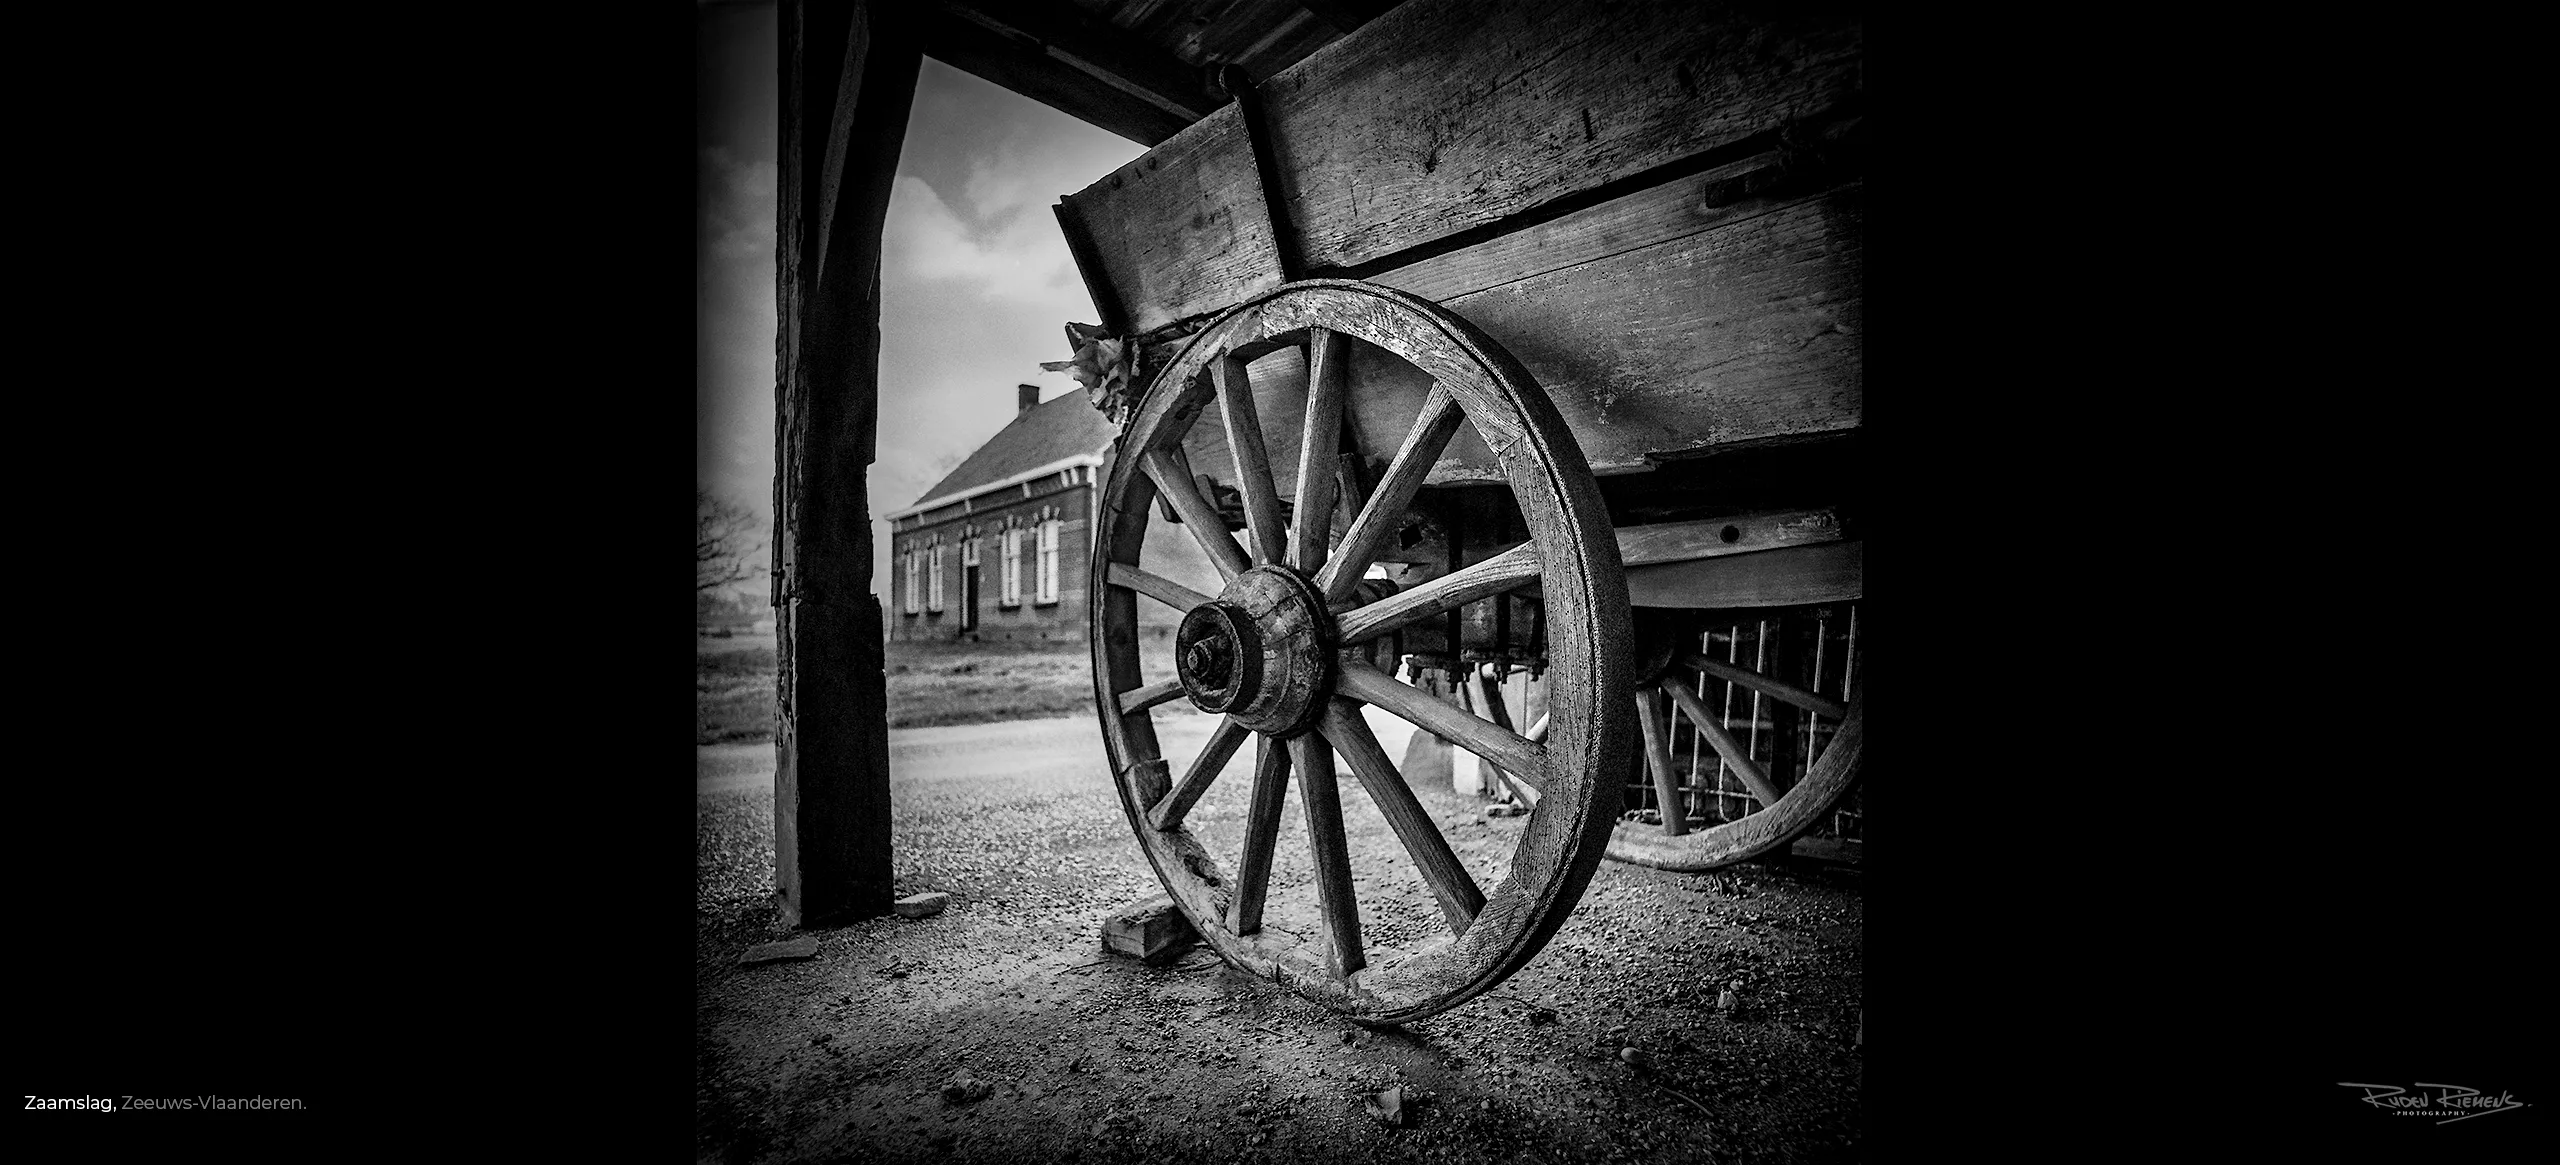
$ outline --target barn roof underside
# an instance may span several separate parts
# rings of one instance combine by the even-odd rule
[[[1400,0],[1333,0],[1298,4],[1282,0],[931,0],[921,5],[926,55],[1152,148],[1228,100],[1210,81],[1215,65],[1236,64],[1258,84],[1395,6]]]

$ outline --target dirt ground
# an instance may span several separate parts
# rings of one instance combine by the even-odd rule
[[[1459,1161],[1854,1161],[1860,1136],[1862,899],[1854,872],[1816,867],[1751,866],[1690,876],[1606,863],[1572,917],[1531,965],[1489,995],[1404,1029],[1364,1029],[1198,949],[1153,967],[1101,951],[1099,921],[1118,905],[1159,892],[1100,769],[1070,740],[1048,761],[1015,765],[983,733],[1067,741],[1077,720],[892,733],[892,769],[900,892],[946,890],[953,905],[933,919],[874,918],[819,931],[816,959],[741,967],[748,946],[786,936],[771,906],[770,786],[714,778],[697,794],[696,1151],[702,1161],[1040,1161],[1429,1159]],[[1432,917],[1419,881],[1355,782],[1342,784],[1365,926],[1381,946]],[[1440,787],[1416,789],[1481,881],[1522,820],[1483,818],[1481,800]],[[1273,890],[1274,925],[1312,924],[1301,824],[1293,798]],[[1232,837],[1248,781],[1222,779],[1192,814],[1204,837]],[[1408,1101],[1400,1128],[1370,1115],[1365,1098],[1396,1085]],[[1738,1007],[1715,1008],[1729,986]]]

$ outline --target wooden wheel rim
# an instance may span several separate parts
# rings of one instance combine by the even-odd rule
[[[1097,711],[1124,811],[1160,881],[1202,936],[1227,962],[1368,1023],[1398,1024],[1436,1014],[1494,986],[1532,958],[1574,907],[1602,858],[1617,809],[1617,790],[1600,777],[1620,771],[1629,756],[1633,714],[1624,700],[1597,697],[1631,688],[1629,607],[1614,535],[1589,466],[1551,402],[1519,363],[1464,320],[1418,297],[1356,281],[1316,280],[1289,284],[1238,306],[1197,334],[1150,385],[1122,435],[1095,509],[1097,533],[1090,585]],[[1464,933],[1346,976],[1334,977],[1316,940],[1302,943],[1268,931],[1241,937],[1227,927],[1228,873],[1186,828],[1155,829],[1146,812],[1170,779],[1148,711],[1122,712],[1122,696],[1141,687],[1134,635],[1123,643],[1117,629],[1133,627],[1140,594],[1110,577],[1112,563],[1136,564],[1157,485],[1138,465],[1145,454],[1175,446],[1216,397],[1209,367],[1237,349],[1265,345],[1312,327],[1329,329],[1386,350],[1435,379],[1490,447],[1533,535],[1546,618],[1551,699],[1544,751],[1545,791],[1507,865]]]
[[[1861,765],[1863,685],[1851,701],[1837,731],[1806,774],[1782,793],[1777,802],[1738,819],[1675,836],[1657,826],[1621,820],[1614,825],[1605,853],[1612,860],[1678,872],[1701,872],[1757,857],[1786,845],[1819,821],[1857,781]]]

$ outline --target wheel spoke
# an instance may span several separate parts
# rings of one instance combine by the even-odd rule
[[[1544,747],[1415,690],[1367,664],[1346,659],[1337,670],[1336,693],[1376,705],[1510,771],[1515,778],[1544,794],[1547,783]]]
[[[1656,791],[1664,833],[1677,837],[1687,832],[1686,813],[1667,747],[1667,733],[1663,714],[1647,690],[1641,688],[1633,695],[1638,711],[1646,760]]]
[[[1473,683],[1482,715],[1500,729],[1511,730],[1513,725],[1497,680],[1479,673],[1474,678]],[[1508,770],[1498,765],[1488,765],[1511,792],[1515,799],[1534,808],[1539,796],[1513,777]]]
[[[1549,728],[1549,714],[1542,713],[1539,717],[1523,735],[1526,740],[1536,742],[1544,740]]]
[[[1137,713],[1171,701],[1184,695],[1183,687],[1179,678],[1174,678],[1119,693],[1119,700],[1123,715]]]
[[[1518,587],[1539,578],[1539,561],[1535,544],[1524,542],[1498,555],[1344,614],[1338,623],[1338,642],[1347,645],[1369,640],[1425,618],[1478,599]]]
[[[1323,566],[1329,541],[1345,393],[1347,345],[1344,337],[1326,328],[1310,328],[1307,347],[1308,388],[1296,482],[1298,491],[1292,511],[1291,564],[1303,572],[1313,572]]]
[[[1229,930],[1240,937],[1259,932],[1290,770],[1290,751],[1273,745],[1271,737],[1257,735],[1255,769],[1246,825],[1245,847],[1238,868],[1236,891],[1230,905]]]
[[[1365,469],[1356,450],[1348,448],[1337,454],[1335,462],[1335,491],[1334,510],[1344,531],[1348,531],[1366,502],[1370,492]],[[1342,440],[1347,444],[1355,443],[1346,419]]]
[[[1225,529],[1224,521],[1201,495],[1181,463],[1162,451],[1150,451],[1141,458],[1142,467],[1168,501],[1224,580],[1230,580],[1251,566],[1246,554]]]
[[[1401,525],[1405,510],[1464,417],[1455,398],[1443,384],[1435,383],[1424,401],[1415,422],[1383,476],[1333,554],[1316,577],[1316,584],[1328,604],[1348,598],[1374,557]]]
[[[1149,822],[1159,831],[1178,827],[1191,807],[1221,773],[1249,731],[1230,717],[1221,720],[1179,783],[1148,811]]]
[[[1211,367],[1240,490],[1244,501],[1255,563],[1281,562],[1285,547],[1278,498],[1245,362],[1229,354],[1214,361]]]
[[[1703,655],[1692,653],[1681,656],[1682,664],[1724,680],[1744,686],[1835,720],[1844,719],[1847,714],[1845,705],[1754,671],[1711,659]]]
[[[1177,610],[1186,612],[1212,601],[1207,597],[1171,580],[1128,564],[1112,562],[1107,565],[1106,579],[1109,584],[1128,588],[1148,596]]]
[[[1356,902],[1351,880],[1346,840],[1331,749],[1314,734],[1302,734],[1287,741],[1288,754],[1298,775],[1313,861],[1316,887],[1333,974],[1344,978],[1366,966]]]
[[[1420,871],[1454,933],[1463,935],[1483,906],[1485,898],[1384,751],[1354,704],[1338,699],[1330,704],[1318,729],[1325,739],[1348,759],[1353,770]]]
[[[1660,686],[1668,692],[1699,733],[1736,772],[1764,807],[1775,805],[1781,795],[1765,772],[1749,757],[1748,753],[1718,721],[1712,712],[1693,694],[1677,683],[1665,683]]]

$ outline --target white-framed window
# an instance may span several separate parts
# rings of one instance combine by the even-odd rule
[[[1062,522],[1053,517],[1038,525],[1038,603],[1049,604],[1059,602],[1059,533]]]
[[[920,613],[919,568],[918,557],[911,542],[902,555],[904,583],[903,608],[905,613],[911,615]]]
[[[938,613],[943,610],[945,591],[944,549],[938,537],[927,546],[928,561],[927,610]]]
[[[1000,606],[1012,607],[1021,605],[1021,540],[1022,530],[1018,527],[1010,527],[1004,530],[1002,537],[1002,582],[1000,594]]]

